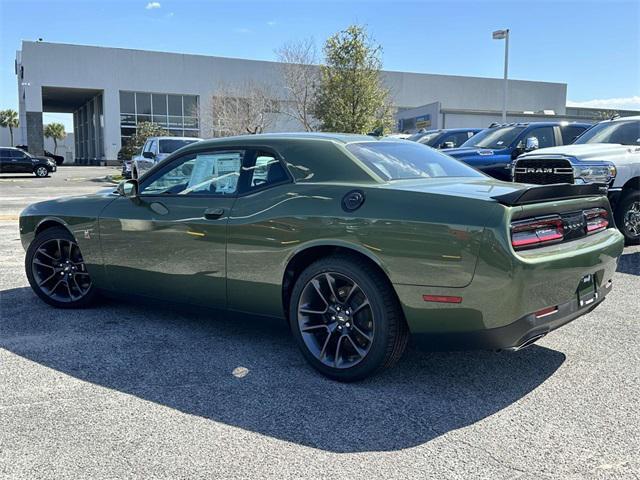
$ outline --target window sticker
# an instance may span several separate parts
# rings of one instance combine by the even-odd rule
[[[183,192],[184,194],[195,191],[215,191],[215,193],[230,194],[236,191],[241,162],[241,155],[238,153],[226,153],[224,154],[201,154],[197,155],[191,176],[186,190]],[[211,188],[213,183],[215,190]]]

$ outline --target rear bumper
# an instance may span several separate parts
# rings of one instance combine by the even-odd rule
[[[583,315],[587,314],[599,306],[611,290],[613,284],[609,283],[599,290],[597,302],[581,307],[577,298],[558,306],[558,310],[554,313],[539,318],[533,313],[524,316],[512,323],[501,327],[468,332],[428,333],[413,334],[413,340],[418,346],[432,350],[470,350],[481,349],[486,350],[509,349],[516,350]]]

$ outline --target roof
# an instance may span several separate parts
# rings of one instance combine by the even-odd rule
[[[594,124],[586,122],[582,122],[566,121],[558,120],[556,121],[551,121],[529,122],[517,122],[501,124],[493,124],[488,128],[498,128],[512,126],[519,126],[523,127],[536,126],[543,126],[570,125],[590,127]]]
[[[291,132],[287,133],[271,133],[225,137],[209,139],[199,144],[199,147],[211,144],[236,144],[240,143],[247,144],[256,144],[279,140],[323,140],[332,141],[345,144],[353,142],[372,141],[377,141],[378,137],[356,134],[333,133],[325,132]]]
[[[622,121],[626,121],[630,120],[635,121],[640,121],[640,115],[638,116],[633,116],[619,117],[611,119],[610,121],[615,121],[613,122]]]

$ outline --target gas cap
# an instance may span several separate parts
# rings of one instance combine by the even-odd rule
[[[344,195],[342,202],[342,208],[348,212],[352,212],[356,210],[361,207],[365,200],[365,195],[363,191],[359,190],[353,190]]]

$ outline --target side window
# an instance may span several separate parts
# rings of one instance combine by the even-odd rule
[[[18,150],[10,150],[10,155],[12,158],[21,159],[25,158],[27,156],[24,154],[25,153]]]
[[[9,158],[9,150],[5,149],[0,149],[0,157],[1,159],[5,159]]]
[[[441,144],[445,142],[452,142],[454,145],[454,147],[458,147],[464,143],[469,138],[467,132],[457,132],[451,134],[447,136],[440,142]]]
[[[257,152],[255,163],[251,166],[245,168],[244,170],[248,172],[248,179],[246,184],[250,190],[267,185],[279,183],[289,179],[282,165],[279,161],[272,153],[264,152]]]
[[[157,150],[156,148],[157,142],[156,140],[152,140],[149,146],[149,151],[153,153],[153,154],[157,154]]]
[[[223,152],[205,152],[187,155],[176,160],[166,169],[153,176],[148,184],[142,186],[141,195],[229,195],[234,195],[237,191],[238,180],[244,155],[244,151],[225,151]]]
[[[524,142],[525,144],[527,138],[536,137],[538,141],[539,148],[544,148],[551,147],[555,146],[555,142],[554,131],[553,127],[541,127],[530,130],[525,137]]]
[[[145,152],[150,151],[150,145],[151,141],[149,140],[147,140],[144,145],[142,149],[142,152]]]
[[[568,125],[569,126],[561,126],[561,133],[563,144],[566,145],[573,143],[574,140],[585,131],[585,127],[581,127]]]

